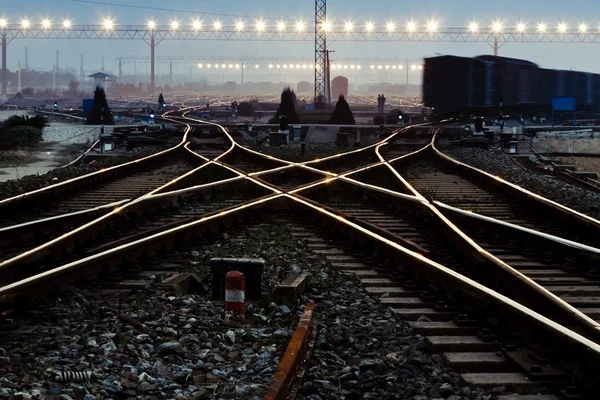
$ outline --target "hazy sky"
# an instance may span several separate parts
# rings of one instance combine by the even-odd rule
[[[600,25],[600,0],[505,0],[495,1],[473,0],[400,0],[390,1],[328,0],[328,18],[336,23],[351,20],[358,25],[370,20],[381,25],[393,19],[399,26],[412,19],[423,24],[433,17],[444,27],[465,27],[474,19],[482,26],[490,26],[493,20],[503,20],[505,26],[515,26],[521,19],[531,28],[543,20],[551,29],[564,20],[573,28],[585,21],[591,31],[598,32]],[[36,23],[47,16],[57,22],[68,16],[76,24],[97,23],[107,16],[113,17],[117,24],[144,24],[152,18],[159,23],[168,23],[175,18],[185,23],[198,18],[209,24],[218,19],[228,24],[239,19],[235,17],[205,15],[129,8],[64,0],[1,0],[0,14],[13,23],[25,17]],[[14,40],[8,45],[9,68],[14,69],[18,61],[24,61],[24,47],[28,46],[30,67],[50,69],[55,59],[55,50],[60,51],[61,67],[73,66],[79,69],[80,54],[84,55],[86,72],[99,69],[104,55],[106,70],[116,71],[115,55],[149,55],[149,46],[142,41],[66,40]],[[266,18],[276,18],[303,19],[311,28],[315,3],[311,0],[216,1],[212,0],[109,0],[114,3]],[[314,46],[311,42],[289,43],[203,41],[166,41],[157,46],[157,55],[256,56],[287,56],[313,58]],[[600,72],[600,37],[597,44],[506,44],[500,50],[500,55],[528,59],[545,67]],[[336,50],[335,57],[391,57],[408,58],[428,56],[438,53],[472,56],[491,53],[492,49],[484,43],[355,43],[332,43],[331,48]],[[247,24],[254,24],[255,18],[246,18]],[[139,65],[137,70],[143,72],[145,67]]]

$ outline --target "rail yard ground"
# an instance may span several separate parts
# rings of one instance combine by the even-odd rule
[[[19,334],[0,344],[0,396],[20,395],[24,398],[77,398],[86,399],[123,397],[145,399],[165,398],[186,399],[258,399],[263,397],[297,323],[299,310],[273,303],[267,294],[264,300],[250,306],[246,318],[226,317],[222,303],[211,301],[205,281],[204,293],[174,294],[158,286],[159,277],[149,277],[146,288],[137,291],[117,290],[118,284],[103,283],[87,288],[68,289],[53,301],[41,305]],[[169,269],[196,273],[202,280],[208,276],[208,260],[212,257],[263,257],[267,263],[262,286],[267,293],[291,271],[308,274],[309,283],[301,302],[316,301],[320,335],[299,399],[321,399],[364,398],[382,399],[409,398],[419,399],[432,398],[484,400],[490,398],[489,393],[503,394],[507,388],[498,387],[487,391],[471,389],[461,382],[459,375],[446,366],[441,356],[428,354],[423,336],[414,333],[407,323],[394,316],[392,311],[366,292],[357,278],[338,272],[324,256],[313,251],[306,240],[293,238],[293,226],[283,213],[276,216],[258,217],[252,227],[224,233],[207,243],[199,243],[148,264],[136,265],[141,269],[161,270],[167,263]],[[59,372],[91,372],[90,381],[74,379],[59,380]]]
[[[565,279],[562,269],[566,256],[557,256],[555,269],[547,270],[539,253],[506,247],[503,230],[476,241],[492,253],[475,263],[476,244],[463,244],[429,208],[438,199],[477,213],[471,202],[479,204],[486,215],[518,223],[517,214],[537,230],[542,212],[532,208],[530,216],[500,190],[476,185],[446,162],[430,142],[441,131],[432,126],[404,129],[376,154],[374,148],[312,166],[339,174],[384,159],[397,161],[363,170],[348,181],[335,177],[320,185],[311,183],[323,177],[298,167],[255,181],[245,173],[278,167],[278,163],[247,151],[241,141],[229,146],[186,124],[185,135],[167,163],[143,170],[140,176],[161,176],[154,185],[145,178],[119,189],[123,196],[133,189],[132,200],[162,185],[175,192],[148,196],[113,210],[105,226],[100,219],[79,229],[53,232],[39,248],[24,253],[39,243],[4,243],[8,256],[1,265],[16,276],[3,278],[7,284],[45,270],[62,270],[33,285],[56,285],[62,288],[25,307],[22,314],[16,314],[17,326],[0,340],[0,397],[85,399],[104,398],[263,399],[293,334],[305,304],[314,302],[318,332],[298,397],[303,400],[340,399],[495,400],[514,393],[552,393],[554,388],[545,381],[531,382],[526,368],[513,368],[507,349],[515,344],[528,355],[571,342],[547,334],[547,329],[533,324],[533,310],[550,319],[576,318],[551,304],[547,293],[531,304],[534,283],[552,289],[563,280],[589,291],[587,275],[575,267],[594,268],[582,254]],[[488,151],[443,148],[449,155],[593,216],[600,215],[598,197],[547,177],[538,176],[517,166],[508,156]],[[244,318],[225,313],[223,300],[211,297],[211,258],[265,259],[261,300],[248,301]],[[508,305],[486,306],[489,296],[473,297],[467,278],[531,308],[518,314],[533,325],[522,328],[508,318],[508,327],[489,324],[501,315],[511,316]],[[303,159],[298,145],[254,148],[259,151],[286,160],[304,161],[354,149],[325,143],[308,145]],[[291,273],[307,275],[307,285],[296,307],[277,303],[271,291]],[[560,353],[543,365],[566,370],[557,386],[574,383],[589,388],[584,366]],[[182,291],[165,286],[165,277],[193,272],[198,280]],[[25,186],[19,181],[6,188],[6,197],[56,182],[37,179]],[[515,273],[532,279],[516,293],[514,281],[501,275],[514,264]],[[549,233],[565,228],[567,238],[578,240],[578,225],[564,226],[550,218]],[[65,170],[59,180],[100,168],[98,163]],[[0,291],[3,307],[17,300],[9,284]],[[159,150],[147,147],[110,163],[123,162]],[[587,297],[574,305],[596,319],[597,311],[585,305],[596,300]],[[418,197],[391,172],[392,167],[425,197]],[[97,183],[76,191],[83,195],[104,189]],[[182,174],[196,168],[195,181],[184,179],[171,186]],[[27,283],[17,295],[38,297]],[[462,229],[474,228],[451,213],[450,217]],[[68,239],[82,239],[67,255]],[[77,274],[85,285],[64,284]],[[198,154],[213,159],[223,154],[217,161],[204,165]],[[458,285],[442,267],[461,275]],[[201,122],[178,114],[173,121]],[[197,147],[185,148],[181,144],[195,138]],[[233,175],[236,180],[226,184],[215,182]],[[171,200],[155,208],[153,201],[166,198]],[[593,246],[596,238],[585,236],[586,244]],[[123,170],[123,182],[135,178]],[[296,195],[292,189],[311,184]],[[586,328],[574,323],[573,328],[587,333]],[[594,343],[585,349],[600,353]],[[487,374],[486,367],[496,367],[495,374]],[[221,126],[225,141],[233,140]],[[369,138],[362,143],[364,147],[377,139]],[[535,338],[519,336],[533,331]],[[543,345],[537,348],[538,334]]]

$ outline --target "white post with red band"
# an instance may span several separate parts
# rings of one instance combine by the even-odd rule
[[[230,311],[234,314],[245,314],[245,278],[244,274],[238,271],[231,271],[226,274],[225,285],[225,298],[226,302],[225,307],[226,311]]]

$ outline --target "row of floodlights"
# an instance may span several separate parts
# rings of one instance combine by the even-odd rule
[[[318,69],[321,67],[316,64],[269,64],[268,69],[302,69],[307,70]],[[197,68],[203,69],[220,68],[225,69],[227,68],[232,69],[249,68],[249,65],[231,64],[221,64],[217,63],[211,64],[210,63],[204,64],[200,63]],[[370,65],[370,70],[404,70],[404,65]],[[332,70],[361,70],[362,66],[360,65],[334,64],[330,66]],[[422,70],[424,66],[413,64],[410,67],[411,70]],[[256,64],[254,69],[258,69],[262,66]]]
[[[325,31],[335,31],[342,29],[346,32],[371,32],[382,28],[387,32],[394,32],[399,29],[395,22],[387,22],[385,26],[377,26],[371,22],[367,22],[363,25],[356,25],[352,22],[347,22],[342,25],[334,26],[332,22],[326,21],[319,25]],[[405,26],[406,32],[415,32],[419,30],[434,33],[440,29],[438,21],[432,20],[426,22],[424,26],[420,27],[417,22],[411,21],[407,22]],[[494,21],[489,28],[494,33],[512,32],[525,33],[530,29],[522,21],[513,28],[505,29],[502,21]],[[547,23],[541,22],[533,30],[538,33],[567,33],[572,30],[566,22],[561,22],[554,28],[549,27]],[[244,21],[238,21],[232,27],[237,31],[242,32],[248,30],[263,32],[269,27],[265,21],[259,20],[251,27],[247,28]],[[26,19],[21,19],[20,26],[24,29],[32,28],[51,29],[55,24],[49,19],[44,19],[37,25]],[[114,29],[116,25],[113,19],[105,18],[102,22],[103,29],[108,30]],[[305,32],[307,25],[302,21],[297,21],[291,29],[297,32]],[[195,19],[190,25],[184,27],[199,31],[203,28],[203,22]],[[468,27],[469,32],[476,33],[481,31],[479,23],[471,22]],[[284,32],[290,29],[285,22],[281,21],[275,25],[278,32]],[[177,20],[173,20],[167,27],[172,30],[178,30],[184,26]],[[581,22],[576,29],[580,33],[587,33],[589,29],[587,24]],[[223,23],[215,20],[212,24],[212,30],[219,31],[223,29]],[[59,25],[65,29],[72,28],[72,20],[65,19]],[[147,22],[147,28],[151,30],[158,29],[157,23],[152,20]],[[8,28],[8,22],[5,18],[0,18],[0,28]]]

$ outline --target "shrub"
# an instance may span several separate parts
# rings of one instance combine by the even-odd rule
[[[240,102],[237,108],[237,112],[239,116],[248,117],[250,117],[254,115],[254,111],[255,111],[254,107],[251,103],[247,102]]]
[[[396,115],[390,115],[392,114],[385,116],[385,123],[389,125],[396,125],[398,121],[398,116]]]
[[[332,114],[329,122],[333,124],[346,125],[355,125],[355,120],[353,114],[348,104],[343,95],[340,95],[338,101],[334,110]]]
[[[381,125],[385,124],[385,120],[383,116],[375,116],[373,119],[374,126],[375,125]]]
[[[280,104],[275,116],[278,124],[280,115],[286,115],[288,122],[293,124],[301,122],[295,110],[296,97],[294,92],[291,88],[287,87],[282,91]]]
[[[114,119],[108,105],[106,98],[106,94],[103,88],[97,87],[94,93],[94,98],[91,110],[90,111],[86,120],[86,125],[115,125]]]
[[[6,150],[7,149],[12,149],[18,147],[31,147],[37,145],[42,139],[42,130],[29,126],[18,126],[13,128],[7,129],[5,128],[0,130],[0,149]]]
[[[17,127],[23,126],[27,126],[35,128],[41,130],[48,125],[48,120],[45,116],[37,115],[32,117],[27,115],[14,115],[5,120],[2,124],[2,128],[8,130]]]
[[[35,92],[33,88],[31,87],[25,87],[27,88],[23,88],[22,92],[21,90],[22,95],[27,96],[34,96]]]

